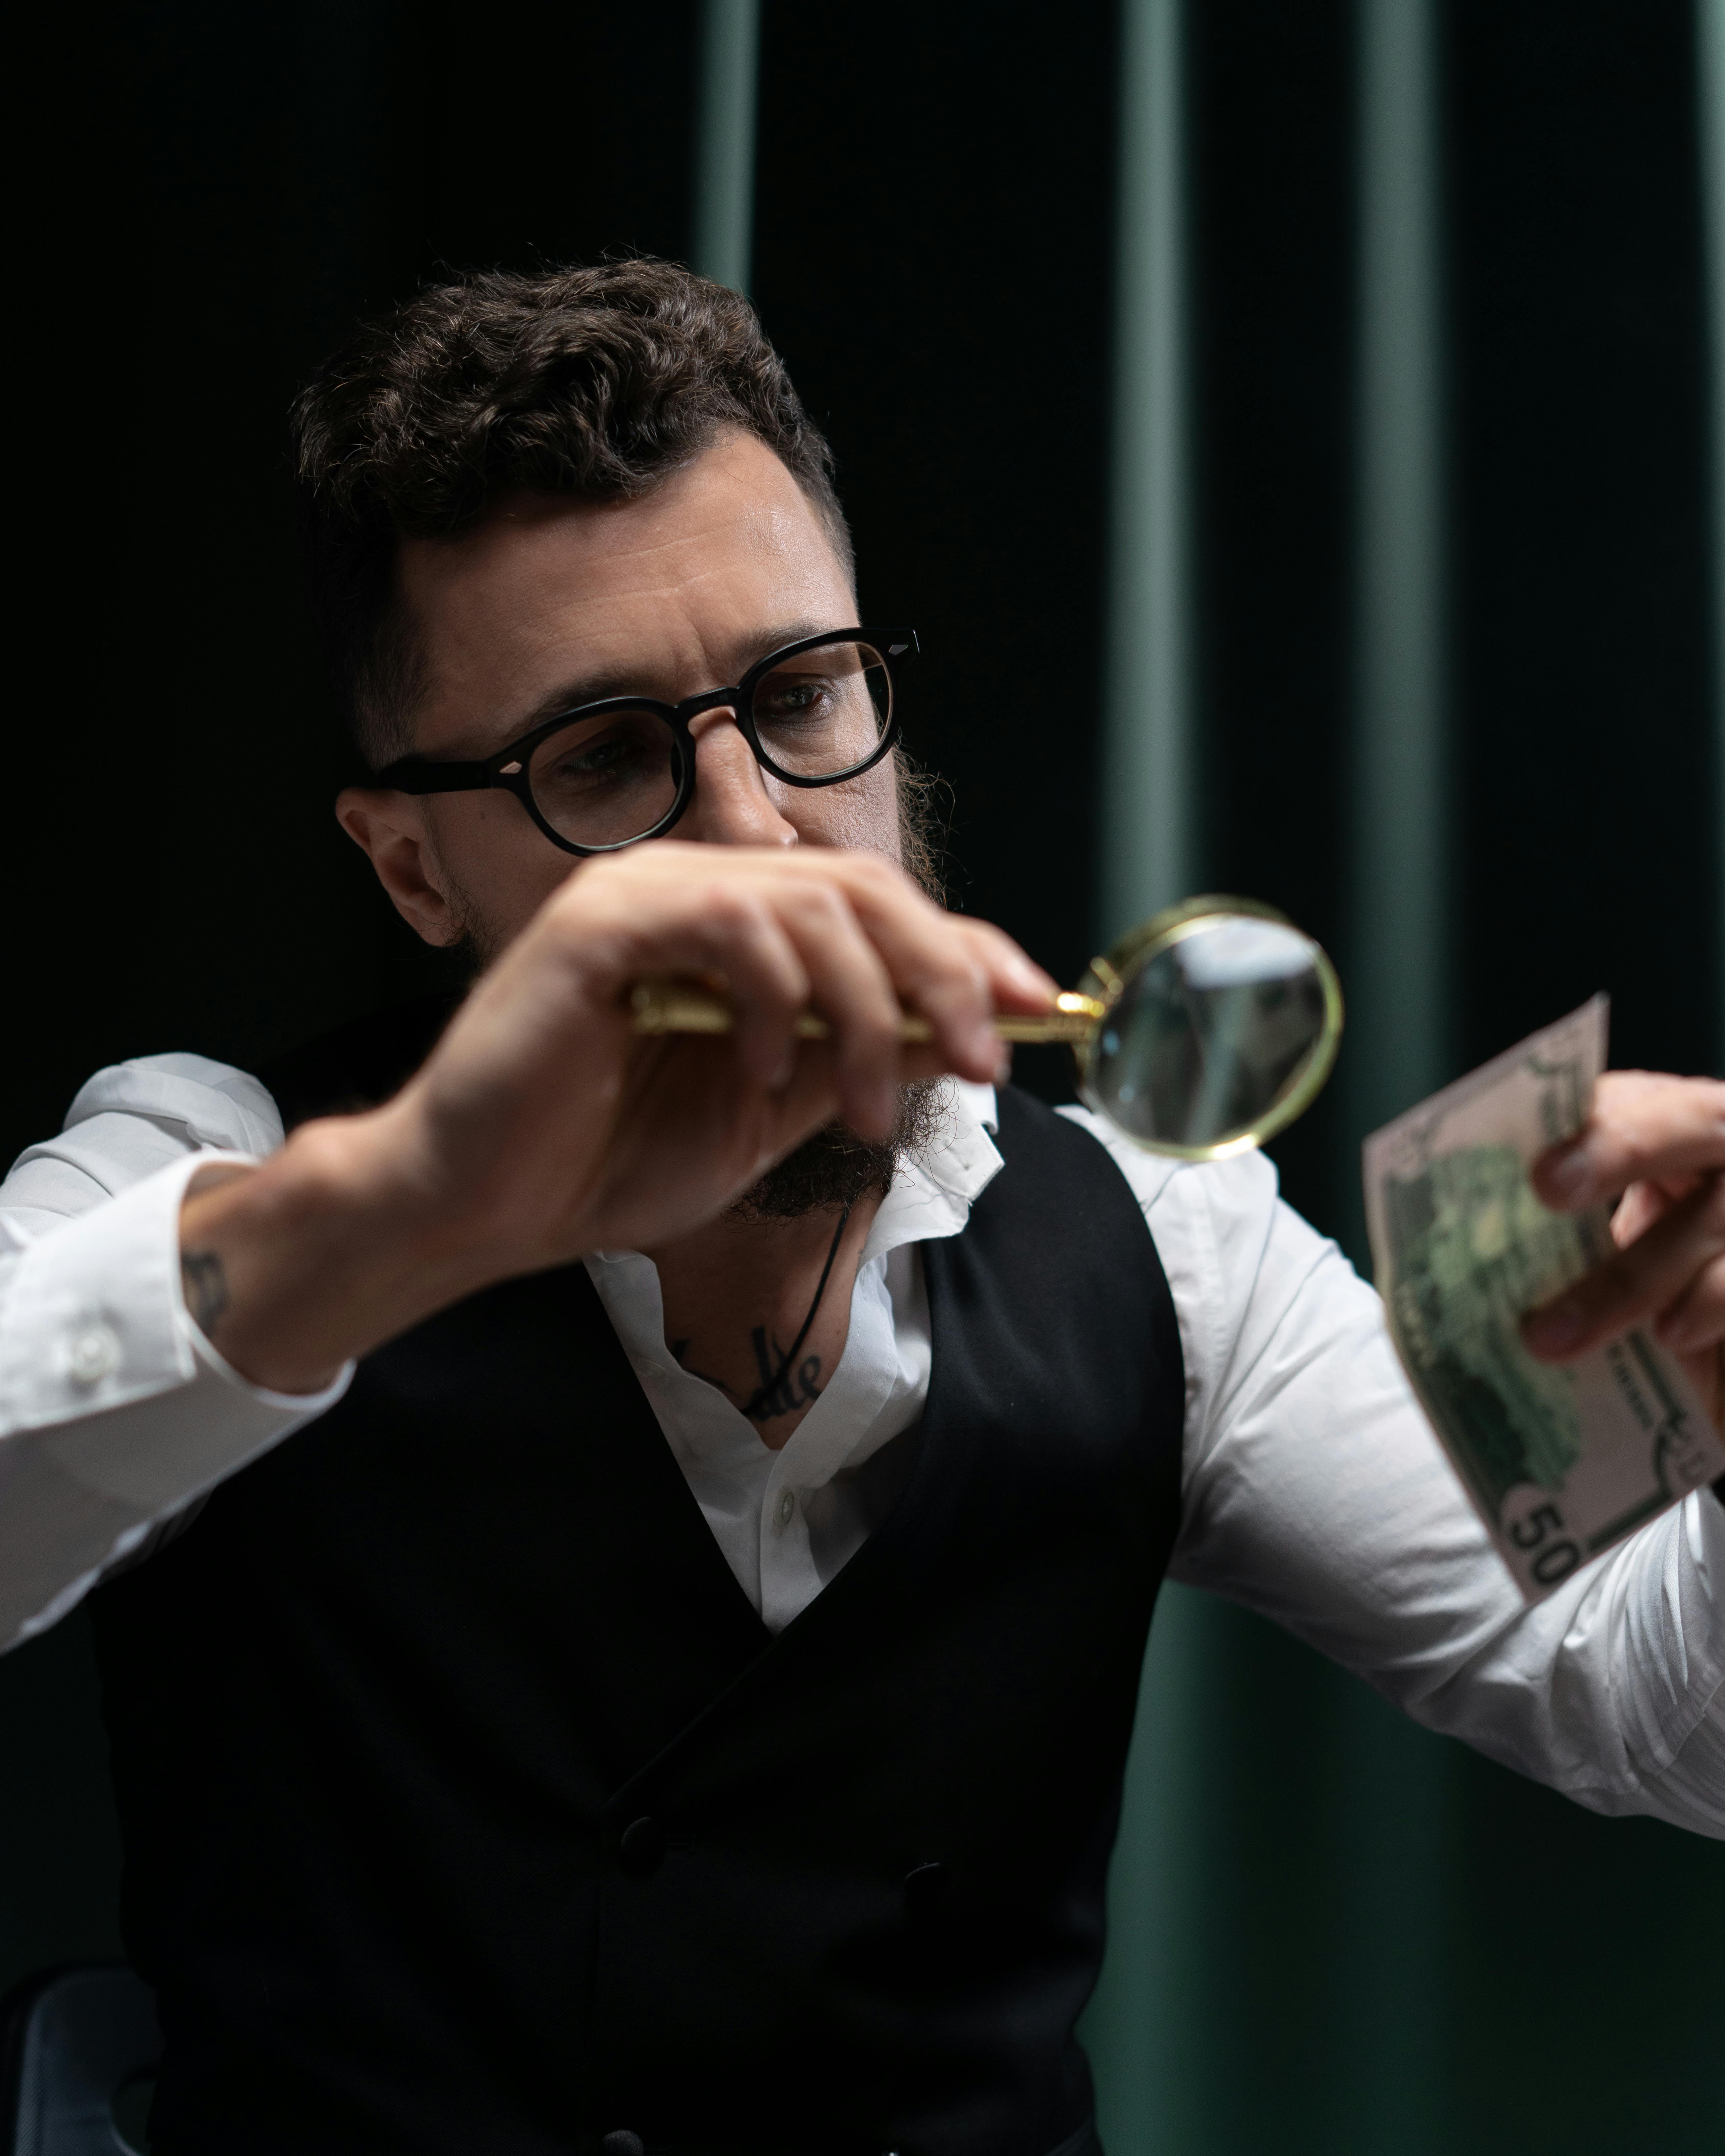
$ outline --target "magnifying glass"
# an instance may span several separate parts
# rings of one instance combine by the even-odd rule
[[[1134,1143],[1148,1151],[1193,1161],[1216,1160],[1259,1146],[1293,1122],[1316,1098],[1333,1065],[1343,1024],[1343,995],[1333,967],[1321,947],[1273,908],[1238,896],[1208,896],[1190,899],[1153,916],[1091,963],[1076,991],[1060,994],[1049,1013],[996,1018],[997,1035],[1011,1043],[1068,1043],[1074,1051],[1081,1097]],[[734,1014],[722,993],[680,981],[648,980],[637,984],[629,998],[634,1031],[644,1035],[729,1032]],[[806,1012],[794,1022],[800,1038],[826,1039],[831,1028],[818,1013]],[[906,1013],[901,1034],[906,1042],[929,1041],[934,1032],[926,1018]]]

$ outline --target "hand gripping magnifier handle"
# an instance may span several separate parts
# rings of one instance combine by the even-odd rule
[[[1342,991],[1322,949],[1274,909],[1249,899],[1212,895],[1189,900],[1153,917],[1091,963],[1078,992],[1060,993],[1045,1013],[997,1015],[993,1030],[1004,1042],[1071,1045],[1080,1096],[1132,1144],[1183,1160],[1216,1160],[1266,1141],[1305,1110],[1333,1064],[1343,1024]],[[650,978],[636,984],[628,998],[634,1031],[643,1035],[727,1034],[736,1014],[725,994],[700,983]],[[793,1021],[797,1037],[814,1041],[831,1037],[829,1020],[807,1010]],[[900,1036],[906,1043],[930,1043],[935,1029],[923,1015],[903,1013]]]
[[[674,980],[645,980],[635,985],[629,998],[634,1032],[642,1035],[725,1034],[732,1029],[736,1017],[732,1005],[722,994],[688,983]],[[1062,993],[1047,1014],[996,1016],[993,1030],[1002,1040],[1022,1044],[1085,1044],[1106,1014],[1106,1005],[1098,999],[1074,993]],[[906,1044],[927,1044],[936,1037],[930,1020],[908,1011],[901,1018],[900,1037]],[[792,1022],[798,1039],[817,1040],[830,1038],[832,1028],[818,1013],[805,1010]]]

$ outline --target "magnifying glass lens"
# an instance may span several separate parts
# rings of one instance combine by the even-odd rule
[[[1241,915],[1217,915],[1193,922],[1186,932],[1153,950],[1129,972],[1101,1029],[1089,1064],[1087,1092],[1100,1110],[1141,1143],[1183,1148],[1223,1148],[1257,1128],[1299,1086],[1325,1034],[1326,998],[1317,949],[1309,938],[1286,923]]]

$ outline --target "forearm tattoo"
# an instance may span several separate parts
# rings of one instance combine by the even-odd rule
[[[218,1322],[228,1306],[229,1295],[222,1260],[215,1251],[206,1250],[182,1251],[181,1260],[183,1294],[187,1311],[206,1337],[212,1337]]]

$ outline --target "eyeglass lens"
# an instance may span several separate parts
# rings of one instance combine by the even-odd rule
[[[537,810],[554,833],[583,847],[601,849],[626,844],[662,824],[676,803],[682,749],[671,727],[655,711],[624,710],[572,722],[547,736],[533,752],[527,775]],[[874,758],[891,721],[892,692],[886,661],[874,647],[848,639],[794,654],[775,665],[753,687],[750,713],[768,768],[791,778],[839,778]]]
[[[885,660],[870,645],[847,640],[794,654],[772,668],[754,687],[751,715],[768,766],[794,778],[836,777],[865,765],[873,757],[891,719],[891,684]]]
[[[536,747],[527,772],[535,803],[546,823],[560,836],[583,847],[601,849],[624,844],[651,830],[670,813],[677,796],[680,748],[671,729],[656,712],[622,711],[572,723],[553,732]]]

